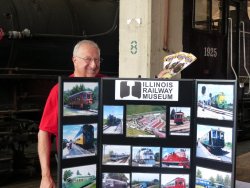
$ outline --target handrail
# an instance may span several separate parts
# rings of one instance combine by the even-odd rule
[[[250,94],[250,75],[247,69],[246,64],[246,59],[245,44],[245,25],[243,20],[242,22],[241,20],[240,25],[242,25],[242,30],[243,44],[243,62],[244,68],[247,74],[248,78],[248,92],[244,93],[245,94]],[[240,42],[239,45],[240,47]]]
[[[235,70],[233,66],[233,57],[232,53],[233,55],[232,50],[232,32],[233,34],[232,25],[232,18],[228,18],[229,22],[229,26],[230,28],[228,34],[230,31],[230,35],[228,35],[228,38],[230,42],[230,46],[229,44],[230,48],[230,62],[231,68],[235,76],[236,81],[237,79],[237,75]]]

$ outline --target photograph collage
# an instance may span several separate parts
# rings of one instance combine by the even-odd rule
[[[83,79],[73,80],[65,79],[60,82],[60,86],[61,98],[59,95],[60,105],[60,128],[59,141],[60,139],[59,148],[59,161],[60,171],[58,177],[58,182],[60,183],[60,187],[66,188],[75,187],[97,187],[98,169],[98,150],[99,138],[98,134],[99,119],[98,119],[100,104],[100,81],[96,79]]]
[[[190,88],[190,92],[184,92],[180,89],[179,101],[175,102],[122,101],[115,100],[114,95],[114,79],[101,80],[82,79],[70,81],[66,79],[61,81],[61,93],[60,140],[59,164],[61,170],[58,176],[62,187],[84,187],[88,188],[101,187],[105,188],[114,187],[134,188],[147,187],[158,188],[176,187],[189,188],[216,187],[231,188],[234,176],[234,156],[235,106],[235,82],[226,83],[203,81],[186,81],[180,82],[180,88]]]
[[[196,187],[222,187],[229,188],[233,187],[233,171],[235,147],[235,126],[235,83],[232,82],[228,83],[197,81],[197,102],[196,133],[196,163],[201,164],[209,164],[209,167],[196,165]]]

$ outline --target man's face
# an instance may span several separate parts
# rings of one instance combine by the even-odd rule
[[[89,44],[84,44],[80,46],[77,52],[73,57],[72,59],[74,64],[74,76],[77,77],[95,77],[98,73],[100,69],[100,57],[99,50],[95,47]]]

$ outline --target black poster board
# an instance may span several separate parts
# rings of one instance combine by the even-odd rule
[[[92,176],[92,182],[87,183],[89,187],[167,187],[177,183],[186,188],[211,186],[234,188],[235,160],[236,104],[236,82],[223,80],[174,80],[152,79],[124,79],[106,78],[100,79],[66,78],[60,80],[60,96],[59,132],[59,187],[78,187],[77,183],[72,184],[73,178],[69,171],[75,172],[75,167],[79,172],[73,176],[82,176],[84,170],[84,176]],[[88,117],[84,116],[71,116],[67,117],[61,112],[71,108],[64,101],[67,82],[78,83],[87,83],[92,82],[98,85],[98,94],[94,98],[98,100],[97,115]],[[75,124],[96,124],[96,155],[80,157],[73,159],[64,159],[63,148],[67,148],[63,129],[75,126]],[[96,174],[94,178],[89,165],[95,165]]]
[[[100,133],[99,129],[100,125],[100,106],[101,102],[100,91],[100,80],[92,78],[65,78],[59,77],[59,131],[58,136],[59,140],[58,147],[58,187],[83,187],[89,185],[96,187],[96,182],[99,178],[99,157]]]

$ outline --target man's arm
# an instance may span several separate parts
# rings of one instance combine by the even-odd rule
[[[51,143],[51,134],[45,131],[39,130],[38,135],[38,153],[40,162],[42,179],[41,181],[40,188],[54,188],[56,187],[51,175],[50,166],[50,161]]]

